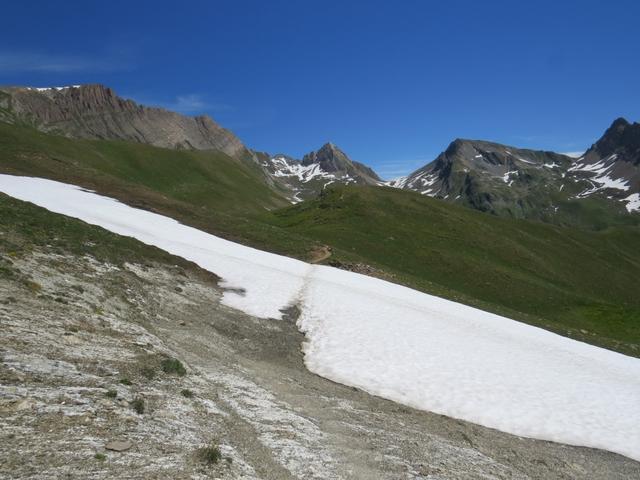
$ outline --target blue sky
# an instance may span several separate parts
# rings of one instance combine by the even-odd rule
[[[5,2],[0,33],[0,84],[44,86],[99,82],[113,87],[120,95],[192,114],[207,113],[237,134],[251,148],[300,156],[329,140],[337,144],[354,159],[370,164],[386,178],[404,174],[430,161],[456,137],[487,139],[518,146],[567,152],[583,150],[593,143],[617,116],[640,121],[640,40],[637,29],[640,1],[377,1],[245,1]]]

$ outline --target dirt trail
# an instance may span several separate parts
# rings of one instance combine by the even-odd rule
[[[309,263],[316,264],[320,263],[332,256],[332,247],[325,245],[317,247],[310,252],[310,258]]]

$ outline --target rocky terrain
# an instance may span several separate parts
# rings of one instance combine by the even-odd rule
[[[432,162],[406,177],[391,182],[390,186],[417,191],[422,194],[466,205],[479,210],[495,213],[504,213],[518,217],[525,217],[533,208],[537,211],[553,209],[550,191],[562,177],[562,173],[572,164],[572,158],[551,152],[542,152],[520,149],[489,142],[457,139]]]
[[[215,149],[236,157],[248,154],[248,150],[234,134],[223,128],[207,116],[190,117],[163,109],[143,106],[133,101],[119,97],[112,89],[98,84],[90,84],[78,86],[49,88],[0,88],[0,120],[11,123],[20,122],[31,124],[43,132],[55,133],[73,138],[110,139],[132,141],[161,147],[179,149]]]
[[[313,375],[305,369],[301,347],[305,337],[296,329],[294,308],[286,321],[256,319],[219,304],[222,291],[215,277],[181,260],[135,242],[2,196],[0,201],[20,215],[0,218],[0,424],[2,448],[0,478],[287,478],[542,479],[629,479],[640,475],[639,463],[607,452],[526,439],[399,405]],[[39,219],[30,228],[29,218]]]
[[[588,199],[606,205],[610,215],[629,213],[640,210],[640,124],[631,124],[623,119],[617,119],[601,138],[584,155],[577,159],[553,152],[522,149],[485,141],[457,139],[433,161],[409,175],[389,182],[389,186],[411,190],[487,212],[519,218],[532,218],[554,222],[576,214],[576,206],[587,205],[581,200]]]

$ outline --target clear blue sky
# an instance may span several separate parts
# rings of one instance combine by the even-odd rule
[[[598,138],[616,116],[640,121],[640,1],[579,1],[310,1],[300,0],[143,2],[130,1],[3,2],[0,35],[0,83],[41,86],[99,82],[111,86],[121,95],[192,114],[207,113],[254,149],[287,153],[298,157],[330,140],[342,147],[352,158],[370,164],[387,178],[405,173],[433,159],[455,137],[488,139],[518,146],[549,149],[563,152],[583,150]]]

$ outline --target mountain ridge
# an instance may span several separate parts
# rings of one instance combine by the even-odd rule
[[[87,84],[78,86],[43,88],[21,87],[2,87],[0,101],[0,119],[10,123],[20,121],[27,123],[46,133],[56,133],[73,138],[126,140],[165,148],[180,149],[215,149],[235,157],[245,154],[248,150],[233,133],[218,124],[206,114],[192,117],[158,107],[149,107],[119,96],[109,87],[99,84]]]
[[[518,218],[530,218],[555,223],[576,221],[576,209],[585,209],[581,215],[588,224],[592,207],[600,210],[598,224],[606,215],[640,212],[640,126],[620,118],[615,120],[599,140],[577,159],[564,154],[548,151],[520,148],[482,140],[456,139],[434,160],[406,176],[387,182],[388,186],[409,190],[490,213]],[[585,207],[585,199],[591,204]]]

